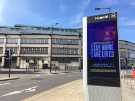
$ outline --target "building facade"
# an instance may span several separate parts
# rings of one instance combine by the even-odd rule
[[[5,58],[5,50],[12,49],[13,53],[12,58],[12,68],[33,68],[33,66],[40,68],[58,67],[61,69],[65,69],[66,66],[72,67],[77,69],[82,66],[82,36],[81,38],[82,33],[81,29],[70,29],[60,28],[46,27],[32,26],[20,25],[16,25],[12,27],[10,27],[0,26],[0,64],[1,68],[7,68]],[[135,43],[123,40],[119,40],[120,59],[122,63],[135,64]]]
[[[12,68],[33,68],[31,67],[36,66],[39,68],[46,68],[56,66],[60,68],[60,69],[64,69],[67,66],[71,66],[77,69],[80,65],[80,60],[82,53],[82,43],[80,33],[80,29],[66,29],[62,28],[44,27],[30,26],[20,25],[16,25],[13,27],[5,27],[1,26],[0,29],[0,64],[2,68],[6,68],[5,54],[5,50],[8,49],[12,49],[13,53],[12,58]]]
[[[120,40],[119,42],[120,54],[120,58],[122,63],[133,64],[135,64],[135,43],[123,40]]]

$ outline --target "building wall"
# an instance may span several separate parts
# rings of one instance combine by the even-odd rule
[[[4,67],[5,60],[4,58],[5,50],[8,49],[12,49],[14,53],[13,55],[12,68],[32,68],[33,66],[34,65],[38,67],[39,68],[43,68],[43,64],[47,64],[50,68],[51,64],[56,65],[57,65],[61,68],[67,64],[72,64],[72,57],[77,59],[76,63],[78,66],[73,66],[77,68],[78,68],[79,65],[79,59],[81,56],[81,46],[80,37],[77,36],[79,35],[54,35],[44,34],[28,35],[6,34],[3,35],[0,35],[0,54],[1,62],[0,60],[1,67]],[[66,61],[66,60],[62,62],[58,59],[60,58],[64,59],[65,58],[69,58],[71,61]],[[52,60],[54,61],[51,61]]]
[[[0,26],[0,66],[4,68],[5,61],[4,56],[6,48],[7,49],[11,49],[14,51],[12,64],[12,68],[17,68],[15,67],[22,68],[26,68],[33,64],[38,66],[38,68],[43,68],[43,65],[46,64],[50,67],[52,63],[52,66],[59,66],[59,67],[64,69],[66,67],[64,66],[75,67],[79,67],[82,60],[82,50],[83,52],[82,44],[83,46],[81,34],[82,36],[82,29],[68,29],[62,28],[42,27],[36,26],[18,25],[14,25],[16,26],[10,27]],[[125,61],[125,59],[127,59],[129,63],[135,63],[135,43],[129,42],[124,40],[120,40],[119,43],[120,57],[121,61]],[[36,64],[33,63],[35,62]]]
[[[120,51],[120,55],[121,61],[126,62],[127,61],[129,65],[130,64],[135,64],[135,43],[129,42],[130,41],[120,40],[119,42],[120,46],[119,44]],[[126,59],[127,59],[128,60],[126,60]]]

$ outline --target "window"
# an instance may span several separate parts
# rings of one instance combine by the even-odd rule
[[[4,53],[3,52],[3,48],[1,46],[0,48],[0,54]]]
[[[26,39],[21,39],[21,44],[48,44],[48,39],[43,39],[41,38],[37,39],[39,38],[33,39],[35,38],[31,39],[33,38],[28,38]]]
[[[0,38],[0,44],[3,44],[4,43],[4,39]]]
[[[79,40],[77,39],[52,39],[52,44],[67,45],[79,45]]]
[[[7,40],[7,44],[17,44],[18,40],[14,38],[8,38]]]
[[[52,48],[52,54],[57,55],[78,55],[79,53],[79,49],[77,48]]]
[[[13,54],[17,54],[17,47],[7,47],[7,50],[11,49],[13,52]]]
[[[48,48],[46,47],[25,47],[21,48],[21,54],[48,54]]]

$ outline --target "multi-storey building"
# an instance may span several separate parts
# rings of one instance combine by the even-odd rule
[[[63,28],[45,27],[30,26],[20,25],[16,25],[13,27],[0,27],[0,63],[1,67],[5,67],[6,69],[6,63],[4,55],[5,55],[5,50],[8,49],[12,49],[14,54],[12,56],[12,68],[30,68],[32,64],[39,67],[40,68],[46,68],[52,66],[57,66],[61,68],[61,69],[66,67],[64,66],[71,66],[75,68],[79,68],[80,64],[80,60],[82,47],[81,48],[82,44],[80,33],[80,29],[67,29]]]
[[[7,68],[6,64],[7,64],[5,60],[5,50],[8,49],[12,49],[14,54],[13,53],[12,60],[12,68],[31,68],[33,64],[35,66],[36,66],[40,68],[45,68],[55,66],[59,67],[63,69],[67,66],[73,67],[77,69],[81,66],[82,67],[81,63],[82,61],[82,36],[81,38],[82,33],[81,29],[70,29],[60,28],[46,27],[32,26],[20,25],[16,25],[13,27],[7,27],[1,26],[0,29],[0,66],[4,68]],[[120,58],[122,62],[126,62],[126,61],[131,64],[135,64],[135,43],[123,40],[120,40],[119,42],[120,54]]]
[[[135,43],[123,40],[120,40],[119,42],[120,56],[121,62],[127,63],[126,62],[129,64],[135,64]]]

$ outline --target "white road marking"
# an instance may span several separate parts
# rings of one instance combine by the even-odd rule
[[[6,85],[10,85],[10,83],[2,83],[4,84],[0,84],[0,86]]]
[[[0,97],[3,97],[13,95],[18,94],[23,92],[25,90],[21,90],[19,91],[15,91],[5,94],[1,96]]]
[[[39,86],[35,86],[30,88],[24,89],[27,91],[28,90],[35,89]]]
[[[29,90],[25,90],[25,92],[35,92],[37,90],[35,89],[31,89]]]
[[[37,87],[39,86],[34,86],[23,90],[15,91],[2,95],[0,97],[4,97],[17,94],[29,92],[35,92]]]
[[[27,89],[25,89],[25,92],[33,92],[37,90],[35,89],[39,86],[35,86]]]

